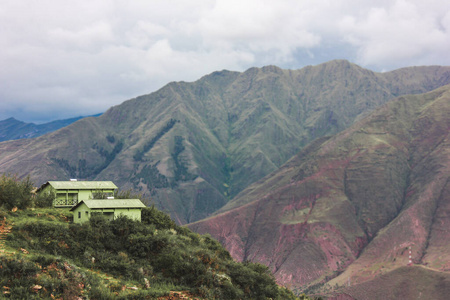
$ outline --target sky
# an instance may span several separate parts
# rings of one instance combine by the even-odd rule
[[[308,65],[315,65],[335,59],[346,59],[363,67],[380,72],[388,71],[403,67],[423,65],[450,65],[450,1],[446,0],[271,0],[87,0],[2,0],[0,7],[0,120],[13,117],[22,121],[40,123],[54,120],[99,113],[126,100],[156,91],[171,81],[194,81],[207,74],[221,70],[244,71],[249,68],[273,65],[288,69],[299,69]]]

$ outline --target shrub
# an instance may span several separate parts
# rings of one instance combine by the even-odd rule
[[[101,190],[97,190],[92,193],[92,199],[107,199],[107,194],[105,193]]]
[[[50,191],[46,193],[41,193],[34,196],[34,203],[35,207],[39,208],[52,207],[53,205],[53,201],[56,197],[56,195],[54,191]]]
[[[256,263],[247,262],[243,263],[236,263],[234,262],[229,265],[230,269],[230,274],[233,282],[239,286],[243,290],[246,295],[246,298],[256,299],[277,298],[279,292],[273,276],[266,266]]]
[[[176,223],[166,214],[156,209],[153,204],[151,207],[143,208],[141,212],[141,219],[142,223],[147,224],[151,224],[155,225],[158,230],[165,229],[173,229],[177,227]]]
[[[33,188],[33,184],[28,176],[23,179],[19,179],[16,175],[2,175],[0,178],[0,205],[4,206],[5,208],[10,209],[16,207],[20,209],[24,209],[31,206],[32,201],[31,196],[31,192]]]

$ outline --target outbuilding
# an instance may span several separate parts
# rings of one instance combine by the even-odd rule
[[[91,199],[89,200],[83,200],[71,208],[71,210],[73,213],[73,219],[74,223],[82,223],[88,221],[93,214],[98,213],[102,214],[108,218],[106,219],[112,220],[122,215],[134,220],[141,221],[141,212],[142,208],[146,207],[141,200],[137,199]]]
[[[85,181],[71,180],[69,181],[49,181],[42,185],[37,191],[37,194],[54,192],[56,197],[53,202],[53,207],[71,207],[79,203],[80,201],[85,200],[93,199],[95,193],[101,193],[107,196],[113,196],[114,192],[118,187],[111,181]]]

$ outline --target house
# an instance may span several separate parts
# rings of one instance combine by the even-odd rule
[[[136,220],[141,221],[141,212],[142,208],[147,207],[138,199],[91,199],[89,200],[83,200],[81,201],[69,210],[74,212],[73,219],[74,223],[81,223],[85,222],[89,220],[92,214],[96,213],[100,213],[107,217],[110,221],[120,216],[126,216],[132,219]]]
[[[83,181],[71,180],[69,181],[49,181],[42,185],[37,191],[38,194],[45,193],[54,192],[56,196],[52,206],[57,207],[71,207],[83,200],[93,199],[95,192],[100,192],[109,196],[113,196],[114,192],[118,187],[111,181]]]

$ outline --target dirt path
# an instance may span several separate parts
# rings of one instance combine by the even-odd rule
[[[6,252],[5,246],[5,242],[7,235],[11,232],[12,226],[12,225],[7,224],[6,217],[1,221],[0,226],[0,256],[11,256],[15,254],[15,252],[7,251]]]
[[[169,296],[163,297],[159,297],[158,300],[198,300],[202,298],[194,297],[188,293],[190,292],[184,291],[171,291],[169,294]]]

